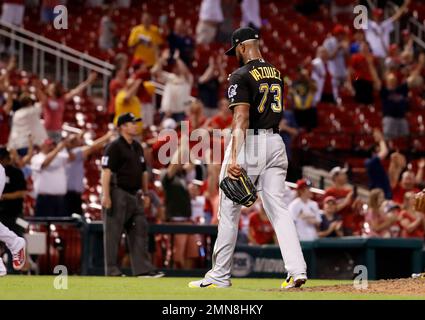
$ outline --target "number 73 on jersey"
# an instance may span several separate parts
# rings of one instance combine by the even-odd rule
[[[258,107],[258,112],[260,113],[264,112],[266,102],[267,102],[270,93],[271,94],[273,95],[273,101],[270,106],[271,106],[272,111],[278,113],[282,112],[282,90],[280,85],[278,84],[273,84],[261,83],[259,87],[259,89],[260,93],[264,93],[259,106]]]

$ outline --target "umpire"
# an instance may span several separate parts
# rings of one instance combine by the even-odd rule
[[[101,179],[103,191],[102,200],[104,215],[104,240],[105,274],[109,276],[119,276],[123,274],[118,266],[118,251],[122,234],[126,233],[133,275],[147,277],[160,277],[165,274],[156,271],[150,260],[150,256],[148,252],[148,224],[144,215],[140,192],[142,188],[145,195],[147,192],[147,177],[146,166],[142,146],[134,139],[138,134],[138,123],[142,118],[136,118],[132,113],[125,113],[118,118],[117,125],[120,136],[106,147],[102,162],[102,174]]]

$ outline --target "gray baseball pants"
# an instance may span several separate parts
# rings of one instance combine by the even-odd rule
[[[285,146],[280,135],[265,130],[257,135],[247,135],[245,144],[238,156],[238,164],[245,168],[252,181],[258,181],[257,189],[267,215],[275,230],[286,270],[291,277],[306,273],[306,266],[294,222],[289,213],[284,198],[285,182],[288,163]],[[204,278],[213,283],[224,286],[231,285],[230,281],[233,257],[237,237],[241,206],[234,203],[220,191],[220,197],[218,234],[213,253],[213,267]],[[227,164],[231,161],[231,142],[226,151],[220,175],[220,181],[227,176]]]

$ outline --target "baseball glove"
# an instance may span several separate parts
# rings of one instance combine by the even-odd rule
[[[222,180],[220,184],[221,189],[229,199],[238,204],[248,207],[252,206],[257,199],[257,192],[256,188],[249,177],[243,168],[241,174],[236,181],[228,176]]]
[[[416,194],[415,199],[415,210],[421,212],[425,213],[425,188],[423,191]]]

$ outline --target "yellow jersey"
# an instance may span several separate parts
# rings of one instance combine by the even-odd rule
[[[118,117],[123,114],[130,112],[134,114],[136,118],[142,117],[142,105],[139,99],[136,95],[132,97],[126,102],[125,100],[126,94],[126,90],[122,89],[117,93],[115,100],[115,113],[114,124],[117,125]],[[138,122],[139,134],[142,133],[142,122]]]
[[[128,47],[134,47],[134,56],[133,56],[135,60],[141,60],[149,67],[154,65],[156,61],[156,51],[155,47],[159,46],[164,42],[157,26],[151,25],[147,30],[144,25],[138,25],[132,29],[128,42]],[[140,43],[140,39],[145,40]]]

